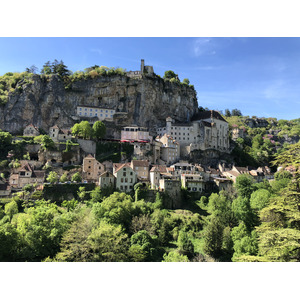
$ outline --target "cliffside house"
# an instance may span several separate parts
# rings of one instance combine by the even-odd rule
[[[131,167],[135,172],[139,181],[149,181],[149,161],[145,160],[132,160],[131,163]]]
[[[105,172],[105,166],[96,160],[97,159],[90,154],[84,158],[83,161],[83,177],[84,179],[89,181],[98,182],[99,180],[99,176],[103,173]]]
[[[123,130],[121,130],[121,141],[131,141],[148,142],[152,143],[152,136],[150,136],[148,129],[144,127],[141,127],[134,125],[130,126],[128,126],[123,128]]]
[[[28,125],[24,128],[23,132],[23,136],[36,136],[40,135],[39,129],[33,125],[31,124],[29,125]]]
[[[134,185],[137,181],[137,175],[135,171],[127,164],[123,164],[114,170],[114,175],[116,178],[116,188],[124,192],[131,192],[133,189]]]
[[[21,167],[15,170],[13,174],[11,174],[9,181],[10,186],[14,188],[23,188],[25,185],[30,184],[43,184],[45,180],[45,171],[43,170],[34,170],[34,167],[30,166],[30,164],[26,162],[21,166]]]
[[[182,187],[186,188],[189,192],[204,192],[206,189],[206,183],[204,177],[200,174],[182,174],[181,177]]]
[[[111,172],[107,171],[106,171],[100,175],[99,178],[99,186],[101,189],[104,188],[113,187],[115,186],[115,182],[116,178],[115,177]]]
[[[192,117],[190,123],[183,124],[179,123],[175,123],[173,119],[169,117],[166,120],[166,126],[158,128],[156,132],[160,135],[166,134],[171,136],[179,142],[181,148],[181,152],[187,151],[189,153],[194,150],[200,150],[215,149],[224,152],[228,152],[229,148],[229,125],[219,112],[212,110],[211,111],[199,112]]]
[[[173,163],[179,160],[180,156],[180,143],[175,139],[171,136],[165,133],[161,136],[156,136],[156,141],[161,143],[160,154],[160,158],[168,165]]]
[[[102,121],[103,120],[109,119],[113,119],[113,117],[115,113],[115,109],[104,107],[93,106],[83,105],[78,105],[77,108],[77,115],[80,117],[91,118],[95,117]]]
[[[70,129],[61,129],[56,125],[55,125],[49,128],[49,135],[51,139],[55,142],[64,142],[72,139],[72,134]]]

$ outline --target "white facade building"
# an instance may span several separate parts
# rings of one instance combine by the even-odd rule
[[[229,128],[228,124],[224,118],[216,111],[211,110],[198,113],[191,119],[191,123],[185,124],[177,124],[173,122],[172,118],[168,117],[166,120],[166,126],[157,129],[157,133],[161,135],[165,134],[170,135],[179,142],[182,151],[184,147],[188,146],[189,148],[188,152],[195,150],[200,150],[215,149],[223,152],[227,152],[229,148]]]
[[[100,120],[111,119],[113,119],[113,115],[115,114],[115,110],[111,108],[107,108],[91,106],[80,105],[78,106],[77,107],[77,115],[81,117],[88,117],[93,118],[91,117],[96,117]]]
[[[144,127],[132,126],[127,126],[129,127],[124,127],[122,131],[121,132],[121,140],[125,140],[142,141],[147,141],[151,143],[152,143],[152,136],[149,135],[149,133],[148,129]]]

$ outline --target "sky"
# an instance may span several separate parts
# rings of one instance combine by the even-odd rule
[[[153,66],[156,74],[163,76],[166,70],[173,70],[179,77],[181,81],[185,78],[189,79],[196,89],[199,106],[225,111],[225,109],[240,109],[243,115],[263,117],[275,117],[279,119],[294,119],[300,117],[300,38],[276,37],[263,38],[213,37],[160,37],[156,38],[148,37],[90,37],[71,37],[67,38],[61,37],[26,37],[14,38],[0,37],[0,75],[10,72],[22,72],[27,67],[34,65],[40,69],[46,61],[62,60],[70,70],[74,72],[94,65],[125,68],[127,70],[140,70],[140,60],[145,58],[145,64]]]

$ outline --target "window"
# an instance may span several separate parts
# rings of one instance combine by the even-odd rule
[[[121,178],[121,182],[123,183],[124,182],[124,178]]]
[[[126,177],[126,172],[123,172],[123,176]]]
[[[87,108],[85,108],[85,111],[87,111]]]
[[[133,175],[133,172],[130,172],[130,175]]]
[[[89,110],[92,111],[92,109]]]
[[[107,113],[105,116],[108,117]]]
[[[82,109],[83,108],[79,108],[80,112]]]

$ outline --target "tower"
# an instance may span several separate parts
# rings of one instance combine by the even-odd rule
[[[166,131],[167,135],[170,135],[171,134],[171,130],[172,118],[171,117],[167,117],[166,120]]]
[[[141,72],[143,75],[144,71],[144,59],[141,59]]]

